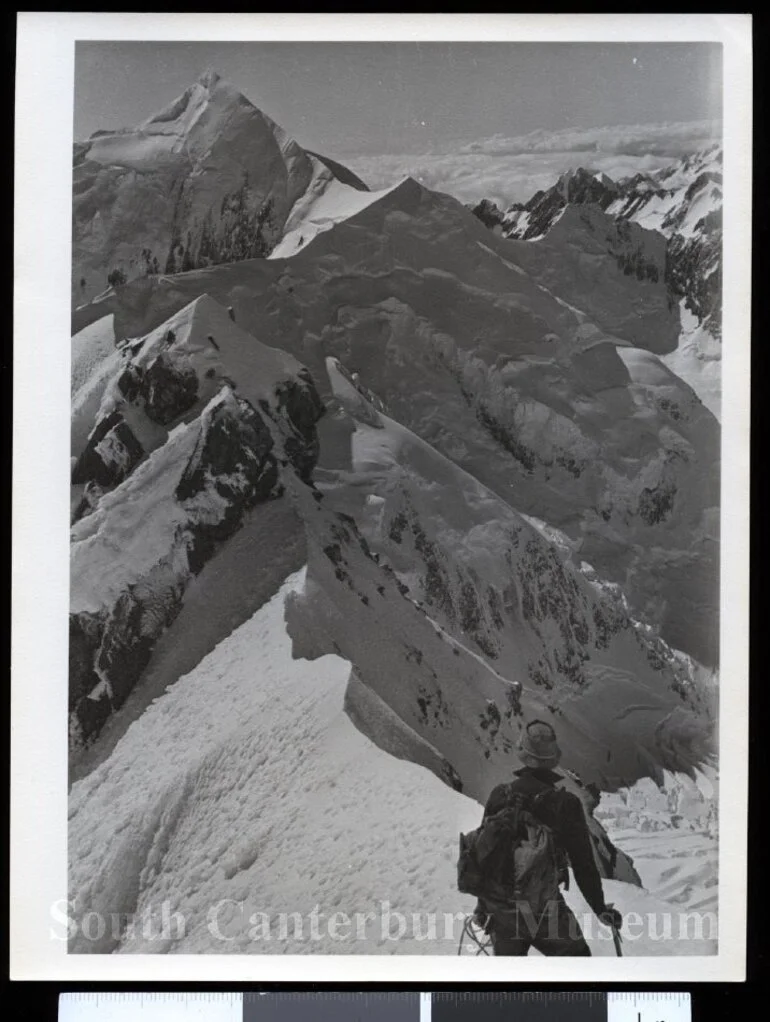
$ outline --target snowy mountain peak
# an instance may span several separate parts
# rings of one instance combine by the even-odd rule
[[[149,129],[164,124],[175,125],[184,131],[189,129],[204,109],[209,108],[215,119],[228,116],[231,107],[244,107],[260,115],[271,128],[275,124],[230,83],[220,77],[216,71],[210,69],[205,72],[179,96],[161,110],[155,113],[141,123],[140,128]]]
[[[203,290],[236,310],[238,323],[267,343],[290,351],[312,372],[325,399],[323,356],[335,356],[384,402],[391,415],[523,511],[547,519],[583,542],[584,557],[602,576],[620,582],[635,612],[664,617],[663,636],[674,634],[679,647],[712,663],[714,638],[707,613],[690,614],[690,589],[712,591],[712,544],[700,541],[709,525],[701,510],[714,504],[715,428],[691,392],[670,382],[634,378],[645,362],[628,369],[612,345],[621,341],[662,354],[676,349],[680,314],[663,281],[665,238],[633,224],[618,223],[597,208],[570,206],[554,231],[535,245],[496,237],[457,201],[407,179],[387,193],[350,192],[331,186],[265,259],[218,266],[127,285],[116,295],[115,328],[118,336],[146,334]],[[675,549],[676,572],[667,571],[663,597],[658,556],[668,564]],[[586,265],[591,266],[591,287],[586,287]],[[308,244],[310,223],[319,228]]]
[[[617,190],[617,185],[606,174],[596,174],[581,167],[571,169],[561,175],[554,188],[566,202],[594,202],[603,206],[608,193],[614,194]]]
[[[344,210],[345,196],[366,191],[366,185],[339,164],[308,152],[216,72],[208,71],[171,103],[134,127],[97,133],[87,141],[75,144],[73,164],[73,307],[83,307],[110,287],[121,286],[133,278],[188,271],[210,265],[265,257],[278,245],[290,220],[292,229],[300,226],[332,189],[336,194],[333,205]]]
[[[221,77],[211,66],[204,71],[198,80],[205,88],[211,88],[221,81]]]

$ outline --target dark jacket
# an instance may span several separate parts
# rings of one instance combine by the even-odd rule
[[[565,778],[550,769],[534,769],[526,767],[515,772],[515,781],[499,785],[491,792],[485,808],[484,819],[505,808],[510,794],[515,793],[536,795],[548,789],[553,790],[553,795],[546,796],[538,802],[537,815],[541,822],[553,830],[557,846],[566,856],[572,868],[577,885],[593,912],[599,915],[605,906],[601,879],[594,857],[591,838],[582,803],[576,795],[564,789],[554,790],[554,785]],[[483,903],[479,907],[483,912]]]

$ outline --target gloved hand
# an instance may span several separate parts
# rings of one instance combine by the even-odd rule
[[[620,930],[622,926],[623,918],[621,913],[611,904],[606,904],[598,917],[603,924],[614,928]]]
[[[481,905],[477,905],[472,918],[472,923],[477,927],[488,933],[488,927],[492,919]]]

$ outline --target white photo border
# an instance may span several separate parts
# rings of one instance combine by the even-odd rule
[[[15,213],[12,612],[11,979],[74,981],[168,981],[488,982],[643,982],[740,981],[745,978],[748,743],[749,443],[751,255],[752,50],[750,15],[295,14],[132,14],[35,12],[18,14],[15,156]],[[71,173],[75,41],[86,40],[202,41],[439,40],[449,41],[718,42],[723,44],[724,102],[724,322],[721,549],[720,788],[729,793],[720,806],[719,897],[719,951],[714,957],[687,957],[562,959],[530,957],[516,966],[515,977],[505,959],[442,956],[138,955],[68,955],[64,943],[50,939],[50,905],[66,896],[68,599],[69,579],[69,504]]]

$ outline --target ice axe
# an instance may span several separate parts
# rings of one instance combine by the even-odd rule
[[[618,957],[622,957],[622,940],[619,928],[611,923],[609,925],[612,932],[615,950]],[[607,908],[611,909],[615,907],[610,903]]]

